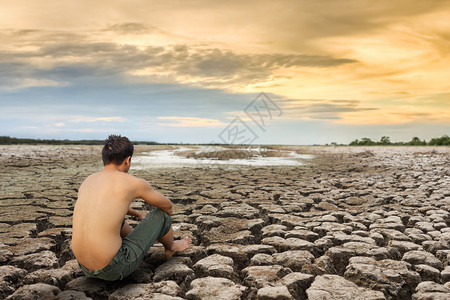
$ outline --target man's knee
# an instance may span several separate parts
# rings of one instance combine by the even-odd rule
[[[172,219],[170,215],[164,211],[158,208],[156,208],[160,211],[158,212],[161,216],[163,225],[163,234],[161,235],[164,235],[168,233],[172,225]]]

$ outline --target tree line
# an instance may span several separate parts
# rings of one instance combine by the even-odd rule
[[[427,145],[432,146],[450,146],[450,138],[447,134],[439,138],[433,138],[427,142],[417,137],[413,137],[410,142],[391,142],[389,136],[382,136],[380,141],[374,141],[369,138],[364,137],[360,139],[356,139],[349,143],[350,146],[374,146],[378,145],[385,146],[389,145],[396,146],[423,146]],[[62,140],[52,139],[39,139],[17,138],[6,136],[0,136],[0,145],[7,145],[28,144],[39,145],[37,144],[48,145],[104,145],[104,140],[70,140],[66,139]],[[136,145],[159,145],[160,143],[152,141],[131,141]],[[348,144],[338,144],[333,142],[329,145],[336,146],[345,146]],[[172,145],[177,145],[180,143],[166,143]]]
[[[412,137],[411,141],[405,142],[391,142],[389,136],[382,136],[380,141],[374,141],[369,138],[364,137],[359,140],[355,139],[347,145],[354,146],[374,146],[378,145],[385,146],[389,145],[396,146],[450,146],[450,138],[447,134],[443,136],[438,138],[433,138],[428,141],[422,140],[418,137]],[[335,146],[343,144],[338,144],[334,142],[330,144]]]
[[[104,145],[105,141],[103,140],[70,140],[66,139],[62,140],[54,139],[37,139],[21,138],[17,138],[6,136],[0,136],[0,144],[3,145],[31,144],[36,145],[41,145],[39,144],[46,145]],[[134,145],[155,145],[160,143],[152,141],[132,141]]]

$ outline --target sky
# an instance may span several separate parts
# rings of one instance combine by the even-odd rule
[[[377,141],[383,136],[389,136],[392,141],[408,141],[415,137],[427,140],[450,133],[450,6],[450,1],[434,0],[383,0],[375,1],[333,0],[311,1],[302,0],[192,1],[167,1],[129,0],[125,1],[45,0],[34,1],[2,0],[0,14],[0,134],[14,137],[52,139],[104,139],[110,134],[122,134],[133,140],[182,143],[303,144],[349,143],[364,136]]]

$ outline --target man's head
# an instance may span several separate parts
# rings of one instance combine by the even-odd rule
[[[102,159],[104,165],[114,164],[118,166],[122,165],[127,160],[129,165],[129,160],[133,154],[134,148],[133,144],[129,140],[127,137],[123,137],[119,135],[111,135],[105,140],[105,144],[102,151]]]

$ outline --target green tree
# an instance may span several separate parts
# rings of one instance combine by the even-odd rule
[[[382,136],[380,140],[380,144],[385,145],[390,145],[391,143],[390,138],[387,136]]]
[[[359,141],[359,145],[373,145],[376,143],[369,138],[364,138],[366,137],[362,138],[360,142]]]
[[[358,145],[359,141],[360,140],[356,139],[349,144],[349,145],[353,145],[352,146]]]
[[[413,137],[411,141],[407,144],[412,145],[426,145],[425,139],[424,141],[419,140],[421,139],[417,137]]]
[[[439,138],[432,138],[429,142],[428,144],[431,145],[441,146],[450,145],[450,137],[447,135],[445,135]]]

